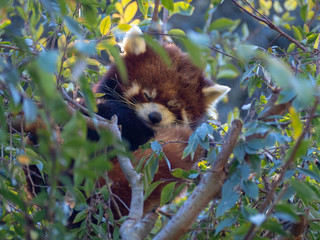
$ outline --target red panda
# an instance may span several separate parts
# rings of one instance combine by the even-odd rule
[[[171,64],[167,65],[160,56],[149,47],[142,36],[141,30],[137,27],[132,27],[124,39],[123,46],[125,53],[123,58],[128,74],[128,81],[122,80],[116,64],[111,65],[105,77],[98,82],[93,90],[104,95],[99,99],[98,114],[109,119],[115,113],[118,117],[118,121],[122,128],[122,137],[129,142],[131,149],[135,158],[134,165],[141,159],[141,149],[136,150],[138,146],[145,143],[151,139],[168,142],[172,141],[177,142],[166,145],[163,149],[173,168],[181,168],[189,171],[195,163],[190,157],[182,159],[183,150],[187,145],[186,143],[195,128],[206,119],[208,112],[215,112],[214,107],[221,97],[229,91],[229,87],[215,84],[208,80],[201,69],[197,68],[189,59],[188,55],[184,53],[174,44],[164,44],[163,47],[171,60]],[[113,161],[113,169],[107,174],[113,183],[111,191],[121,199],[118,203],[121,214],[126,215],[130,206],[131,192],[127,181],[122,173],[118,161]],[[165,186],[165,182],[155,190],[143,204],[146,213],[159,205],[161,189]],[[165,161],[160,161],[159,169],[153,181],[174,179],[169,170]],[[152,149],[143,153],[144,157],[151,154]],[[196,158],[201,154],[197,151]],[[92,140],[97,136],[91,135]],[[218,117],[214,114],[213,118]]]

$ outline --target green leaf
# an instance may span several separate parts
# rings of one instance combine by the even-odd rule
[[[83,9],[85,18],[89,25],[91,25],[91,26],[96,24],[97,20],[97,8],[91,4],[83,4]]]
[[[271,232],[277,233],[282,235],[286,236],[287,234],[284,230],[282,226],[278,221],[273,218],[267,218],[267,220],[262,224],[262,228],[270,231]]]
[[[4,29],[5,28],[10,25],[11,25],[11,20],[9,19],[5,19],[7,20],[2,20],[0,23],[0,30]]]
[[[209,30],[215,30],[219,31],[228,30],[232,30],[238,26],[240,22],[240,20],[234,20],[227,18],[220,18],[211,23]]]
[[[233,175],[230,179],[225,182],[222,188],[222,198],[220,204],[218,205],[216,215],[217,213],[217,217],[222,216],[225,212],[233,207],[237,202],[240,196],[240,194],[239,193],[234,191],[234,187],[239,184],[239,178],[235,175]]]
[[[298,215],[297,216],[297,211],[296,206],[288,204],[277,204],[275,208],[276,213],[274,214],[278,217],[286,221],[288,221],[296,223],[300,221],[300,219]]]
[[[294,34],[294,37],[299,41],[301,41],[303,38],[301,31],[299,30],[300,29],[294,26],[292,26]]]
[[[49,73],[55,73],[57,70],[57,65],[58,55],[57,51],[48,51],[50,52],[45,52],[41,53],[39,57],[38,58],[38,63],[40,68],[45,71]]]
[[[126,83],[128,79],[127,70],[124,62],[120,55],[119,50],[118,48],[109,44],[105,43],[103,45],[108,49],[112,57],[114,58],[122,80],[123,80],[124,83]]]
[[[64,21],[69,30],[75,35],[80,38],[81,37],[82,33],[81,29],[79,25],[75,20],[68,16],[65,16],[64,19]]]
[[[247,196],[253,199],[257,200],[258,198],[259,191],[259,187],[253,182],[249,180],[244,180],[244,178],[241,182],[241,186]]]
[[[295,190],[300,198],[306,203],[307,203],[317,198],[314,191],[313,190],[306,182],[302,182],[297,180],[291,180],[290,183],[291,185]]]
[[[306,4],[300,8],[300,15],[303,21],[305,22],[307,20],[308,10],[308,5]]]
[[[157,42],[149,36],[145,35],[144,38],[148,46],[149,46],[153,49],[152,50],[156,52],[168,66],[171,66],[171,60],[168,54],[162,46]]]
[[[78,213],[73,221],[73,223],[77,223],[83,220],[87,217],[87,209],[86,209],[84,210],[83,210]]]
[[[152,141],[151,144],[151,149],[159,155],[162,151],[162,147],[160,143],[157,141]]]
[[[235,217],[230,217],[228,218],[227,218],[220,222],[218,226],[216,227],[215,231],[215,235],[216,235],[222,230],[227,227],[229,227],[233,225],[237,220],[237,218]]]
[[[107,16],[103,19],[102,19],[99,27],[101,35],[103,36],[107,34],[109,31],[111,27],[111,20],[110,16]]]
[[[288,53],[293,52],[293,51],[296,47],[296,44],[292,43],[291,42],[287,50]]]
[[[170,11],[173,11],[174,9],[174,5],[173,0],[161,0],[163,6]]]
[[[23,101],[23,106],[24,116],[27,123],[31,123],[32,122],[36,119],[37,115],[37,107],[31,99],[25,98]]]
[[[149,186],[148,187],[145,191],[144,198],[144,200],[146,200],[154,190],[154,189],[162,183],[164,182],[162,181],[157,181],[155,182],[154,182]]]
[[[191,16],[193,14],[194,8],[193,6],[186,2],[181,1],[179,2],[174,3],[174,7],[173,11],[170,11],[169,14],[171,15],[175,14],[179,14],[187,16]]]
[[[219,71],[216,77],[218,79],[224,78],[227,79],[231,79],[235,78],[239,76],[239,72],[235,69],[230,69],[230,68],[228,69],[223,69]]]
[[[147,0],[138,0],[138,3],[139,9],[144,16],[147,16],[148,12],[148,10],[149,4]]]
[[[162,206],[172,200],[173,195],[176,183],[177,182],[172,182],[168,184],[162,189],[160,200],[160,206]]]
[[[202,52],[200,47],[188,39],[185,39],[183,42],[186,49],[189,54],[191,60],[193,64],[200,68],[203,68],[204,64],[204,63],[201,52]]]
[[[185,37],[186,35],[184,31],[180,29],[172,29],[170,30],[169,30],[168,34],[173,36],[176,37]]]
[[[310,177],[319,183],[320,183],[320,176],[317,172],[313,170],[305,169],[298,167],[297,169],[300,173]]]
[[[18,206],[21,210],[25,211],[25,206],[20,196],[12,192],[5,189],[0,189],[0,195],[2,195],[4,199],[5,200],[6,200],[10,201]]]

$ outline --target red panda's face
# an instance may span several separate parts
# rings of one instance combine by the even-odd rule
[[[190,60],[187,54],[181,52],[179,48],[171,43],[163,46],[171,61],[170,66],[166,65],[160,56],[147,46],[144,40],[141,36],[141,30],[133,26],[124,39],[124,46],[125,53],[123,59],[127,69],[128,77],[128,82],[121,81],[118,71],[115,66],[108,72],[106,78],[115,79],[116,84],[115,89],[128,104],[151,128],[173,124],[195,126],[202,121],[202,117],[212,110],[219,99],[229,91],[229,87],[215,84],[205,78],[202,70],[194,66]],[[212,115],[209,117],[218,117]]]
[[[156,88],[150,88],[143,87],[136,82],[133,82],[131,86],[123,93],[124,97],[131,103],[138,116],[145,120],[148,125],[152,127],[155,127],[173,124],[185,125],[189,125],[190,121],[184,108],[184,104],[178,99],[173,95],[172,96],[164,94]]]

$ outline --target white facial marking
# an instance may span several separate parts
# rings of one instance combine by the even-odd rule
[[[180,108],[182,106],[181,103],[178,102],[178,100],[171,100],[167,102],[167,104],[169,107],[176,108]]]
[[[183,110],[182,108],[181,113],[183,121],[183,125],[186,126],[190,125],[189,124],[189,120],[186,112],[184,108]]]
[[[136,83],[134,82],[130,88],[124,92],[124,97],[128,99],[138,94],[140,90],[140,86]]]
[[[147,89],[143,90],[144,93],[148,99],[149,100],[153,100],[156,96],[157,94],[156,89],[150,90]]]
[[[168,108],[160,104],[155,103],[151,102],[152,103],[142,103],[136,104],[136,110],[137,114],[147,122],[151,124],[152,124],[149,119],[149,114],[153,112],[157,112],[161,114],[162,118],[161,122],[160,122],[156,125],[159,126],[169,125],[175,122],[176,118],[174,114],[168,110]]]

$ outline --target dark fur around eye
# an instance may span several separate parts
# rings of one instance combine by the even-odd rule
[[[154,99],[148,95],[148,94],[144,92],[144,95],[146,99],[150,102]]]

